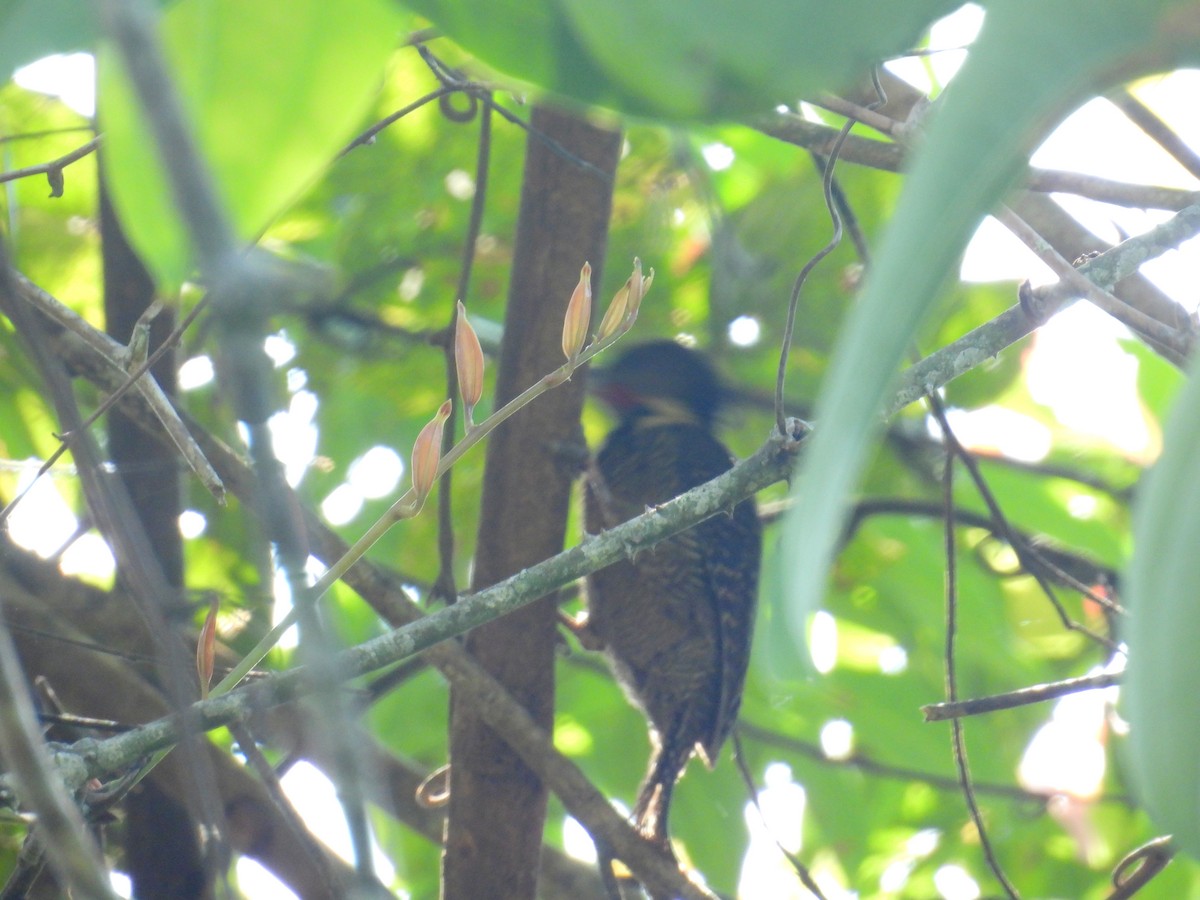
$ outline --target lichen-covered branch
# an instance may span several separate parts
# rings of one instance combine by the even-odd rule
[[[1040,324],[1017,304],[998,316],[921,360],[903,373],[896,390],[884,411],[885,417],[889,417],[904,407],[989,359],[1031,332]],[[1142,263],[1175,248],[1185,240],[1200,233],[1200,203],[1186,208],[1166,222],[1144,234],[1133,237],[1081,264],[1076,270],[1102,289],[1109,289],[1135,272]],[[1051,313],[1076,297],[1070,286],[1061,283],[1036,292],[1043,315]]]

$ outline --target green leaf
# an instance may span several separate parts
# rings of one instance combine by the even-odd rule
[[[321,172],[366,112],[403,19],[384,0],[353,0],[335,5],[309,0],[283,5],[267,0],[184,0],[164,14],[159,30],[195,137],[211,169],[223,204],[239,237],[249,242]],[[106,138],[104,163],[116,206],[128,235],[161,281],[176,285],[192,270],[192,256],[149,130],[127,77],[113,49],[106,46],[97,61],[100,107]]]
[[[629,0],[596,4],[589,0],[561,0],[573,28],[612,81],[636,103],[662,115],[696,118],[728,116],[796,101],[797,97],[846,83],[877,59],[910,48],[932,21],[958,5],[940,0],[886,4],[860,0],[832,4],[817,1],[767,0],[732,4],[723,0],[693,0],[684,12],[673,0]]]
[[[44,56],[88,49],[94,41],[95,27],[92,5],[82,0],[18,0],[0,4],[0,83],[8,81],[15,70]]]
[[[1177,395],[1184,380],[1181,372],[1144,344],[1134,339],[1120,340],[1121,347],[1138,359],[1137,382],[1138,394],[1146,409],[1158,423],[1165,421],[1171,404]]]
[[[818,428],[792,492],[798,502],[787,520],[784,538],[790,548],[786,602],[793,632],[801,635],[808,613],[819,604],[847,502],[866,460],[869,443],[878,429],[878,415],[903,356],[979,221],[1002,197],[1021,168],[1026,154],[1054,121],[1083,97],[1122,78],[1169,65],[1172,60],[1197,51],[1185,47],[1184,29],[1168,27],[1172,15],[1186,15],[1181,4],[1161,0],[1130,6],[1097,5],[1083,0],[1012,0],[990,5],[982,32],[959,76],[944,95],[944,107],[931,124],[859,304],[853,310],[842,334],[816,410]]]
[[[1169,419],[1163,455],[1147,477],[1136,505],[1134,521],[1135,553],[1129,571],[1127,599],[1131,613],[1128,623],[1129,662],[1122,695],[1131,728],[1129,747],[1134,784],[1159,827],[1171,832],[1180,847],[1200,856],[1200,764],[1195,749],[1200,738],[1200,652],[1200,605],[1196,600],[1200,578],[1200,454],[1200,381],[1196,363]]]
[[[46,56],[94,49],[98,31],[92,4],[83,0],[4,0],[0,5],[0,83],[8,81],[17,69]],[[154,6],[165,6],[169,0],[153,0]]]
[[[604,73],[598,69],[571,30],[566,15],[550,0],[505,0],[484,5],[456,0],[405,0],[405,5],[431,20],[439,29],[485,62],[513,76],[588,103],[599,103],[613,98]]]
[[[736,4],[720,0],[693,0],[684,7],[673,0],[541,0],[480,5],[451,0],[408,0],[408,5],[426,15],[455,40],[497,69],[579,102],[610,106],[628,113],[677,119],[708,120],[759,112],[844,83],[860,74],[871,62],[910,48],[930,23],[960,5],[952,0],[920,0],[891,4],[857,0],[832,5],[821,0],[765,0]]]

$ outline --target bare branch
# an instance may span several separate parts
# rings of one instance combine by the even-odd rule
[[[455,644],[444,640],[536,598],[729,507],[733,502],[787,475],[797,443],[774,434],[757,454],[719,478],[615,530],[605,533],[457,604],[339,656],[334,669],[350,678],[425,649],[429,658],[457,688],[554,791],[597,840],[612,848],[648,888],[683,897],[708,896],[681,875],[670,861],[647,845],[573,764],[555,750],[548,735],[532,724],[523,708]],[[291,699],[307,687],[309,675],[304,669],[261,679],[238,690],[192,707],[186,720],[206,729],[247,716],[255,709]],[[76,746],[97,772],[171,745],[181,732],[179,719],[160,720],[123,736],[124,743],[84,742]],[[361,560],[344,579],[392,623],[411,621],[420,615],[397,584],[367,560]],[[220,443],[198,431],[194,434],[233,493],[245,497],[253,490],[253,478],[244,463]],[[56,345],[89,377],[105,383],[114,376],[112,367],[76,335],[64,331],[55,335]],[[306,522],[314,541],[314,553],[331,563],[345,553],[345,545],[311,515]]]
[[[50,183],[51,189],[51,197],[61,197],[63,192],[63,168],[94,152],[101,144],[101,137],[97,136],[69,153],[45,163],[0,173],[0,184],[45,173]]]
[[[1142,208],[1157,208],[1177,211],[1200,201],[1200,192],[1117,181],[1078,173],[1030,167],[1024,182],[1028,190],[1043,193],[1071,193],[1119,206]],[[752,127],[771,137],[826,155],[832,152],[840,129],[813,122],[793,113],[778,113],[752,122]],[[903,172],[908,154],[901,144],[850,135],[841,150],[840,158],[844,161],[896,173]]]
[[[898,387],[884,411],[887,417],[985,361],[1033,331],[1040,322],[1032,320],[1021,306],[1017,305],[913,365],[903,373]],[[1175,248],[1186,239],[1200,233],[1200,203],[1182,211],[1169,221],[1146,233],[1129,239],[1080,265],[1076,271],[1098,286],[1107,289],[1134,272],[1146,260]],[[1054,311],[1072,295],[1072,287],[1060,283],[1050,290],[1037,292],[1047,313]]]
[[[1060,681],[1026,687],[1006,693],[968,700],[946,702],[926,705],[921,708],[926,723],[976,715],[1048,701],[1074,693],[1111,687],[1120,683],[1120,675],[1116,673],[1102,673],[1097,675],[1067,679]]]
[[[191,470],[221,504],[224,499],[224,488],[219,477],[187,431],[169,399],[149,372],[162,351],[170,347],[195,319],[200,307],[191,312],[159,350],[134,367],[131,363],[128,350],[108,335],[94,328],[74,311],[18,273],[14,273],[17,296],[52,321],[75,333],[112,364],[123,376],[121,384],[113,389],[106,401],[82,424],[87,428],[129,389],[135,389],[155,412],[161,426]]]
[[[1163,148],[1185,169],[1196,178],[1200,178],[1200,156],[1165,122],[1161,118],[1125,88],[1109,96],[1109,101],[1116,105],[1126,117]]]
[[[1177,366],[1183,367],[1191,351],[1192,336],[1158,320],[1114,296],[1083,275],[1066,259],[1051,247],[1017,214],[1006,208],[997,214],[1000,221],[1060,277],[1060,287],[1080,296],[1126,325],[1156,347]],[[1177,215],[1185,216],[1186,210]]]

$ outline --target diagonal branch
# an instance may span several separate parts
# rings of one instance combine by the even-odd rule
[[[1066,679],[1060,681],[1029,686],[1000,694],[966,700],[957,700],[925,705],[921,709],[926,722],[931,722],[983,714],[1047,701],[1078,692],[1108,688],[1120,684],[1122,675],[1118,672],[1103,672],[1099,674]]]
[[[159,384],[149,373],[159,353],[152,354],[139,365],[135,365],[127,348],[108,335],[98,330],[66,305],[18,273],[14,272],[13,283],[14,294],[48,319],[77,334],[100,354],[111,360],[112,364],[124,377],[121,384],[94,415],[84,422],[85,427],[127,390],[136,390],[155,411],[161,425],[187,464],[219,503],[223,502],[224,490],[219,478],[191,438]],[[199,307],[182,322],[177,332],[183,330],[193,321]]]
[[[1190,353],[1193,335],[1161,321],[1116,297],[1074,268],[1071,263],[1041,238],[1033,228],[1014,212],[1006,208],[998,213],[999,220],[1049,267],[1060,280],[1060,292],[1064,289],[1087,300],[1131,329],[1178,367],[1183,368]],[[1200,207],[1190,207],[1178,214],[1178,218]]]
[[[385,639],[345,652],[334,665],[350,678],[429,647],[426,656],[495,729],[545,781],[596,838],[613,849],[644,885],[675,897],[708,896],[682,876],[671,861],[646,844],[576,766],[554,749],[550,736],[531,722],[526,711],[453,642],[443,640],[517,607],[604,565],[729,507],[734,501],[786,476],[797,444],[775,436],[759,453],[727,475],[631,523],[618,532],[593,539],[470,598],[456,606],[391,633]],[[85,754],[93,771],[106,771],[174,742],[184,722],[193,727],[214,727],[298,695],[309,685],[305,670],[296,671],[263,679],[232,693],[194,706],[185,719],[163,719],[128,734],[122,743],[86,742],[75,749]],[[389,622],[400,625],[421,616],[394,578],[368,560],[362,560],[344,578]],[[241,497],[251,496],[254,475],[230,449],[197,428],[193,434],[231,491]],[[59,352],[89,378],[104,386],[119,376],[107,360],[72,332],[60,331],[52,337]],[[345,553],[345,544],[310,513],[305,517],[315,554],[329,563]],[[153,428],[155,419],[131,396],[128,401],[141,423]]]
[[[1028,190],[1037,193],[1068,193],[1123,207],[1179,210],[1197,202],[1200,192],[1165,187],[1124,182],[1073,172],[1029,167],[1024,182]],[[825,155],[830,153],[839,134],[839,129],[810,121],[795,113],[778,113],[757,120],[750,125],[767,136]],[[839,155],[843,161],[891,172],[903,172],[907,158],[907,151],[902,144],[851,135],[846,141]]]
[[[51,188],[51,197],[62,197],[64,184],[63,168],[91,154],[100,146],[101,137],[97,136],[86,143],[62,156],[44,163],[0,173],[0,184],[41,174],[47,175]]]
[[[773,433],[754,455],[717,478],[618,527],[586,539],[582,543],[438,611],[340,653],[338,669],[348,678],[360,676],[427,650],[542,597],[594,571],[648,549],[659,542],[731,507],[735,502],[785,478],[791,469],[800,441]],[[227,694],[191,705],[187,715],[207,730],[238,720],[257,708],[276,705],[311,689],[308,669],[301,667],[282,674],[266,676]],[[181,732],[178,717],[171,717],[101,742],[82,742],[78,745],[98,772],[115,770],[146,753],[169,747]]]
[[[706,895],[681,877],[671,861],[643,841],[574,765],[554,749],[550,738],[508,694],[455,644],[445,640],[530,602],[559,587],[728,508],[734,500],[787,476],[798,443],[775,435],[755,455],[721,477],[617,529],[605,533],[434,614],[343,653],[333,668],[352,678],[431,647],[430,658],[473,705],[562,799],[566,808],[624,860],[646,886],[674,896],[697,897]],[[281,675],[266,677],[226,695],[193,705],[184,721],[177,717],[162,719],[113,739],[81,742],[72,748],[86,760],[89,773],[112,772],[147,754],[171,746],[183,732],[182,724],[206,729],[242,719],[258,709],[288,700],[311,688],[307,670],[299,669]],[[226,480],[236,492],[249,481],[249,472],[229,472]],[[397,589],[389,599],[394,605],[402,595]]]
[[[884,412],[888,417],[985,361],[1033,331],[1045,317],[1079,295],[1071,285],[1061,283],[1037,292],[1040,308],[1045,311],[1039,319],[1032,318],[1022,306],[1016,305],[955,341],[936,351],[906,370]],[[1129,239],[1080,265],[1076,271],[1101,289],[1110,289],[1123,279],[1133,274],[1142,263],[1175,248],[1185,240],[1200,233],[1200,203],[1186,208],[1170,220],[1146,233]]]

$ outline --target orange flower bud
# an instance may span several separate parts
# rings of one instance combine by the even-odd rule
[[[562,346],[566,358],[573,361],[583,349],[591,316],[591,263],[585,262],[581,270],[580,279],[570,298],[564,319]]]
[[[597,340],[602,341],[614,334],[624,323],[630,295],[630,283],[628,279],[614,296],[603,318],[597,333]]]
[[[441,448],[444,425],[452,412],[452,402],[448,399],[441,406],[432,420],[423,427],[415,442],[411,457],[413,489],[422,500],[430,492],[437,475],[437,470],[441,455]]]
[[[461,300],[457,302],[457,312],[455,328],[455,361],[460,391],[469,423],[472,410],[482,396],[483,385],[484,359],[482,349],[478,338],[466,315],[465,307]]]
[[[215,654],[216,620],[219,604],[219,598],[214,594],[211,599],[208,613],[198,636],[196,652],[196,662],[199,679],[201,697],[207,699],[213,675]]]
[[[626,312],[626,320],[630,325],[636,318],[642,301],[652,284],[654,277],[654,272],[652,268],[648,276],[643,277],[640,259],[635,257],[634,268],[629,280],[630,294]]]
[[[605,340],[619,331],[627,330],[635,320],[643,298],[653,282],[654,270],[648,276],[642,277],[640,259],[635,257],[633,271],[625,283],[614,296],[597,332],[597,340]]]

